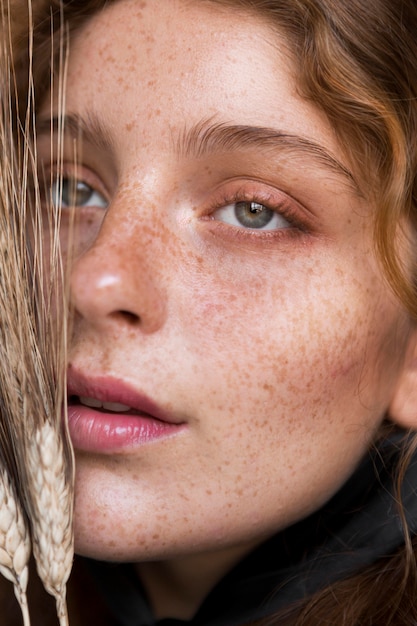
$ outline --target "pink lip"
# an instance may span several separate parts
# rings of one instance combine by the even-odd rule
[[[78,450],[99,453],[109,453],[122,452],[145,444],[160,439],[174,435],[184,428],[185,422],[157,405],[154,401],[143,394],[132,389],[124,383],[111,377],[101,377],[89,378],[71,368],[68,373],[68,420],[69,430],[74,447]],[[127,413],[117,413],[100,409],[91,408],[79,402],[79,396],[93,398],[101,402],[120,403],[131,407],[131,411]]]

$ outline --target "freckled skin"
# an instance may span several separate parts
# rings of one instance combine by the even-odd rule
[[[220,121],[280,128],[317,140],[343,161],[343,154],[325,117],[297,95],[291,63],[276,33],[258,19],[197,2],[153,0],[136,11],[137,2],[122,0],[95,17],[73,42],[69,61],[67,111],[87,115],[94,112],[109,130],[114,146],[115,181],[110,186],[110,206],[97,236],[89,237],[87,220],[72,278],[72,291],[76,314],[70,364],[83,371],[119,378],[185,419],[189,427],[179,434],[115,456],[77,453],[76,538],[78,552],[105,559],[170,562],[217,550],[219,562],[232,561],[269,536],[318,508],[349,476],[372,440],[390,403],[402,369],[402,357],[410,330],[405,314],[392,297],[373,254],[371,207],[336,178],[288,160],[270,184],[289,186],[289,193],[311,202],[318,215],[314,232],[269,241],[236,239],[201,219],[200,209],[221,178],[224,168],[214,156],[200,162],[177,156],[173,136],[215,114]],[[271,166],[263,152],[250,156],[260,170]],[[96,166],[94,174],[105,179],[106,170]],[[103,277],[116,279],[103,288]],[[242,157],[223,155],[227,162]]]

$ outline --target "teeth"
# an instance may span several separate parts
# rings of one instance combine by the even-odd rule
[[[94,398],[84,397],[79,397],[80,403],[91,408],[101,408],[108,411],[116,412],[120,413],[121,412],[126,412],[132,409],[131,407],[120,403],[102,402]]]
[[[110,411],[117,412],[124,412],[128,411],[132,408],[131,407],[120,403],[103,403],[103,408]]]
[[[84,397],[80,397],[80,402],[85,405],[92,408],[101,408],[103,404],[99,401],[93,398]]]

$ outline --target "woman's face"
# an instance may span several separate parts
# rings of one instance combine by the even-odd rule
[[[373,208],[359,190],[327,119],[299,94],[286,43],[260,18],[210,3],[181,0],[143,2],[121,0],[94,17],[73,41],[69,62],[63,175],[70,181],[64,185],[63,202],[76,204],[77,257],[72,270],[72,295],[76,312],[69,371],[69,422],[77,459],[76,533],[78,552],[110,559],[161,560],[213,551],[222,556],[245,552],[251,546],[316,509],[340,487],[362,457],[388,409],[402,366],[401,359],[409,331],[405,314],[391,296],[373,252]],[[39,149],[48,167],[50,110],[43,106]]]

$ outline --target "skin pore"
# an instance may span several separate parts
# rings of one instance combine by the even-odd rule
[[[257,544],[321,506],[348,478],[367,449],[394,397],[404,369],[403,355],[412,337],[407,315],[391,294],[373,251],[373,210],[350,170],[326,117],[298,95],[294,70],[285,40],[261,18],[208,3],[185,0],[119,1],[91,19],[72,41],[69,62],[63,176],[79,182],[77,195],[68,184],[62,200],[77,196],[77,256],[71,276],[75,319],[68,377],[75,379],[73,396],[93,396],[89,389],[123,385],[153,400],[174,425],[167,435],[110,449],[96,445],[74,431],[77,464],[76,531],[77,552],[99,559],[135,561],[157,617],[189,618],[219,578]],[[40,118],[38,147],[46,171],[50,165],[50,120],[59,114],[45,105]],[[79,160],[74,164],[74,141]]]

